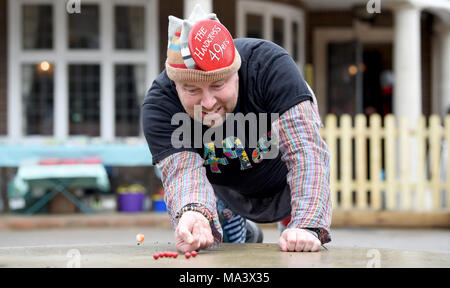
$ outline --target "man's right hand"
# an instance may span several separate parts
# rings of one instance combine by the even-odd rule
[[[211,229],[209,221],[200,213],[195,211],[188,211],[183,213],[175,231],[175,235],[176,249],[184,253],[202,249],[207,249],[214,244],[214,240]]]

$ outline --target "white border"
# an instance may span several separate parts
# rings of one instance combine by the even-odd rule
[[[159,69],[159,27],[158,0],[81,0],[81,7],[87,3],[97,3],[100,8],[100,49],[96,51],[79,49],[67,49],[67,20],[66,1],[58,0],[8,0],[8,49],[8,96],[7,118],[8,122],[8,138],[14,141],[35,138],[66,140],[69,138],[68,103],[68,64],[77,63],[98,63],[101,67],[100,139],[108,142],[120,139],[115,137],[114,64],[118,63],[137,64],[145,64],[147,68],[146,75],[146,87],[150,87],[153,80],[157,77]],[[21,87],[21,63],[37,63],[45,60],[54,63],[54,130],[53,137],[35,136],[25,136],[23,128],[23,111]],[[53,4],[54,38],[52,50],[22,50],[22,17],[21,8],[23,4]],[[139,51],[130,51],[114,50],[114,13],[113,8],[115,4],[128,5],[144,5],[146,10],[145,21],[146,32],[145,39],[145,50]],[[143,138],[142,131],[139,138]]]

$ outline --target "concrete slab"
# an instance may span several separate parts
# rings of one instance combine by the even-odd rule
[[[147,242],[152,243],[156,242],[165,243],[174,241],[174,233],[171,227],[137,227],[99,227],[47,229],[19,230],[0,230],[0,247],[52,246],[60,246],[109,245],[130,245],[135,244],[135,236],[139,233],[144,233]],[[445,252],[450,253],[450,229],[386,229],[364,228],[333,228],[331,232],[333,241],[326,246],[347,248],[388,249],[438,252]],[[261,225],[264,235],[264,243],[278,243],[280,233],[277,228]]]
[[[182,254],[175,259],[171,258],[153,259],[153,254],[164,251],[175,251],[174,243],[145,243],[141,245],[101,245],[18,247],[0,248],[0,267],[56,267],[60,268],[69,267],[126,267],[171,268],[289,268],[312,267],[354,267],[358,268],[373,267],[389,268],[394,267],[450,267],[450,253],[439,253],[431,252],[378,249],[332,247],[313,253],[281,252],[277,244],[222,244],[218,248],[202,251],[194,258],[186,259]]]

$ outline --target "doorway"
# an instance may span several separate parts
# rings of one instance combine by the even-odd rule
[[[392,92],[393,88],[392,59],[392,43],[363,44],[358,40],[345,42],[332,42],[328,44],[328,66],[327,113],[331,113],[336,115],[349,114],[353,116],[357,114],[361,114],[370,115],[376,113],[384,116],[392,112]]]
[[[391,43],[383,43],[381,44],[369,44],[363,45],[363,65],[362,69],[363,75],[363,104],[364,114],[369,115],[376,113],[383,117],[392,112],[393,73],[392,64],[392,50],[393,48]]]

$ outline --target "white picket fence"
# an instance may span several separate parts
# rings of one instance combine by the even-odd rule
[[[440,116],[434,115],[428,118],[428,126],[424,115],[419,119],[412,130],[406,118],[396,119],[393,115],[389,115],[382,119],[380,115],[375,114],[368,117],[364,115],[357,115],[353,118],[349,115],[343,115],[339,117],[329,114],[325,120],[325,127],[320,131],[329,147],[331,158],[331,189],[333,206],[335,210],[344,211],[354,210],[375,211],[427,211],[440,212],[447,211],[450,206],[450,158],[446,148],[450,142],[450,115],[442,120]]]

